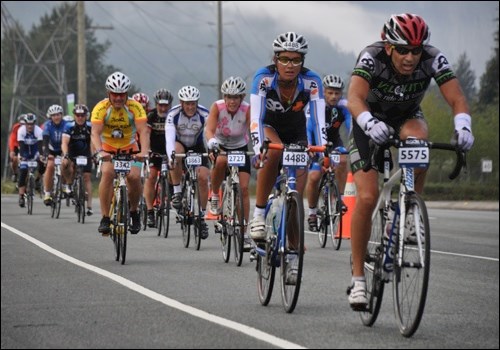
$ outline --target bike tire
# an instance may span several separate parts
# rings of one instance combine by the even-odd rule
[[[128,201],[127,190],[126,186],[120,186],[120,200],[119,223],[122,228],[123,228],[118,240],[119,244],[121,264],[124,265],[126,260],[127,240],[130,218],[128,205]]]
[[[198,183],[194,181],[193,185],[194,187],[194,191],[192,199],[193,201],[193,211],[191,214],[193,218],[194,230],[195,246],[196,250],[200,250],[201,244],[201,222],[204,218],[202,217],[201,210],[201,206],[199,188]]]
[[[425,306],[428,288],[430,271],[430,229],[427,211],[424,200],[417,194],[413,193],[406,197],[406,208],[405,231],[414,232],[423,236],[423,241],[420,239],[420,245],[408,244],[406,240],[397,243],[402,244],[402,265],[398,265],[399,251],[399,244],[396,245],[396,249],[394,263],[393,286],[394,302],[395,314],[397,319],[400,332],[405,337],[410,337],[415,333],[418,328],[422,318]],[[423,256],[423,262],[419,257]]]
[[[154,190],[155,195],[154,197],[153,204],[155,216],[155,227],[157,230],[157,235],[159,236],[161,235],[164,222],[164,218],[162,214],[163,209],[164,211],[163,205],[163,201],[161,200],[163,197],[163,189],[161,185],[162,181],[162,177],[159,177],[155,185],[155,192]]]
[[[182,216],[181,220],[181,224],[183,239],[183,244],[185,248],[189,248],[190,238],[190,234],[192,218],[190,216],[190,212],[189,208],[191,207],[191,185],[187,179],[183,190],[183,194],[182,207],[180,211]]]
[[[224,190],[222,202],[222,214],[220,215],[222,226],[220,239],[221,243],[222,257],[224,262],[227,263],[230,259],[232,236],[229,234],[228,229],[227,217],[230,215],[230,209],[232,197],[231,196],[231,189],[226,182],[224,185]]]
[[[287,313],[292,313],[296,306],[298,300],[301,284],[301,279],[303,267],[304,249],[304,213],[303,202],[300,196],[297,192],[291,192],[285,202],[284,208],[285,212],[285,224],[286,244],[284,254],[281,254],[281,263],[280,270],[282,299],[284,308]],[[290,256],[295,256],[295,263],[297,270],[295,283],[291,283],[287,282],[287,273]],[[296,240],[292,247],[290,237],[296,236]]]
[[[54,174],[53,181],[52,199],[51,210],[51,218],[55,218],[56,214],[56,198],[58,187],[59,182],[60,184],[60,176],[56,174]]]
[[[56,218],[59,218],[60,216],[61,207],[62,199],[62,183],[61,179],[59,179],[58,184],[54,198],[55,210],[55,214]]]
[[[329,230],[330,226],[329,213],[329,205],[328,196],[330,191],[326,181],[322,180],[319,192],[318,204],[317,206],[319,209],[318,214],[318,218],[317,222],[319,223],[318,230],[318,241],[321,248],[325,248],[327,240]]]
[[[235,261],[237,266],[241,266],[243,260],[244,250],[244,213],[243,198],[239,184],[233,184],[233,189],[232,193],[233,199],[233,217],[232,221],[233,229],[234,255]]]
[[[28,180],[28,185],[26,190],[27,198],[27,206],[28,214],[31,215],[33,214],[33,206],[34,196],[35,180],[33,176],[30,176]]]
[[[368,243],[364,266],[364,270],[366,281],[368,305],[366,311],[361,311],[360,316],[362,323],[366,326],[371,327],[375,322],[378,316],[382,303],[384,288],[384,284],[382,272],[383,256],[384,247],[382,242],[383,238],[383,233],[385,229],[385,223],[383,210],[379,210],[372,222],[371,235]]]
[[[330,213],[329,213],[332,242],[333,246],[335,250],[339,250],[341,246],[342,240],[342,203],[337,183],[334,181],[330,186],[330,190],[329,205]]]
[[[266,250],[266,254],[262,257],[259,253],[257,256],[257,262],[256,266],[257,274],[257,287],[259,300],[262,306],[267,306],[271,300],[276,272],[276,267],[272,264],[273,246],[277,242],[274,239],[272,243],[266,242],[264,249]]]
[[[169,233],[170,213],[170,190],[168,182],[164,177],[161,182],[162,186],[161,195],[162,200],[161,203],[162,209],[160,212],[163,217],[162,224],[163,222],[163,229],[162,227],[164,239],[165,238],[167,238]]]

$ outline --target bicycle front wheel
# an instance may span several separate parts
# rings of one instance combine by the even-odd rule
[[[333,246],[335,250],[339,250],[342,242],[342,204],[338,187],[337,183],[335,181],[329,185],[328,203],[329,215],[329,223]]]
[[[119,207],[117,213],[118,217],[117,218],[118,226],[120,229],[117,236],[117,240],[119,252],[119,259],[121,259],[122,266],[125,262],[126,257],[127,241],[127,237],[130,217],[129,216],[128,199],[126,186],[120,186],[120,196]]]
[[[233,188],[232,194],[233,198],[232,219],[233,234],[234,250],[234,256],[237,266],[241,266],[243,258],[244,236],[244,216],[243,199],[240,187],[237,183]]]
[[[227,264],[230,258],[231,247],[232,235],[229,235],[228,230],[228,224],[227,219],[230,214],[231,200],[232,200],[231,193],[231,189],[226,183],[224,186],[224,190],[222,204],[222,211],[220,223],[221,223],[221,228],[220,237],[222,253],[223,261]]]
[[[368,243],[364,266],[364,270],[366,281],[368,305],[367,310],[360,313],[361,320],[364,325],[370,327],[374,324],[378,316],[383,298],[384,286],[384,282],[382,276],[383,252],[384,248],[382,242],[385,225],[383,210],[379,210],[372,222],[371,235]]]
[[[191,227],[193,220],[190,213],[191,201],[191,186],[187,181],[185,187],[184,185],[183,194],[182,207],[180,211],[182,216],[181,220],[181,224],[183,240],[183,244],[185,248],[189,248],[190,238],[190,233]]]
[[[78,177],[77,179],[76,188],[76,199],[79,212],[78,216],[81,223],[84,224],[85,220],[86,211],[85,198],[85,185],[84,181],[82,177]]]
[[[26,190],[27,200],[27,204],[28,214],[32,216],[33,210],[34,191],[35,185],[35,181],[34,176],[29,176],[28,180],[28,184]]]
[[[328,231],[330,227],[329,211],[330,212],[328,199],[330,191],[328,186],[326,185],[326,181],[322,180],[322,185],[320,186],[318,204],[318,213],[317,215],[318,219],[317,221],[319,225],[318,228],[318,241],[321,248],[324,248],[326,245],[328,235]]]
[[[287,313],[293,312],[297,302],[300,290],[303,265],[304,245],[304,215],[303,202],[300,196],[297,192],[292,192],[289,196],[284,205],[285,214],[285,232],[286,238],[285,251],[281,256],[281,267],[280,271],[281,283],[281,291],[284,307]]]
[[[418,327],[422,318],[425,306],[428,287],[430,268],[430,230],[428,216],[425,204],[421,197],[415,193],[406,197],[406,216],[404,229],[406,238],[403,242],[399,242],[402,246],[402,255],[399,254],[399,245],[396,245],[394,265],[393,286],[395,312],[401,334],[406,337],[410,337],[414,334]],[[410,239],[414,236],[414,240]]]
[[[201,214],[201,204],[200,200],[199,187],[197,182],[194,182],[193,185],[194,192],[192,198],[193,202],[191,215],[193,216],[195,245],[196,250],[200,250],[201,242],[201,223],[203,218]]]
[[[276,267],[272,264],[273,248],[273,244],[276,244],[276,240],[274,238],[273,243],[267,242],[261,247],[267,251],[263,257],[257,252],[257,261],[256,268],[258,277],[257,280],[257,285],[259,300],[263,306],[267,306],[270,301],[272,294],[273,290],[276,271]]]

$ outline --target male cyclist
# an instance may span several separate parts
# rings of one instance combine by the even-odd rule
[[[178,93],[180,104],[173,107],[168,113],[165,128],[166,152],[169,157],[174,153],[184,153],[191,150],[197,153],[204,153],[206,151],[203,139],[203,131],[208,113],[207,109],[198,103],[200,96],[199,90],[193,86],[183,86]],[[207,166],[209,161],[204,156],[202,160],[202,165],[197,168],[199,190],[201,203],[202,216],[204,219],[208,197],[208,179],[209,171]],[[182,190],[181,183],[183,167],[170,160],[171,174],[174,191],[172,198],[172,206],[176,209],[180,209],[182,205]],[[200,238],[205,239],[208,237],[208,226],[203,218],[201,224]]]
[[[168,112],[173,101],[173,97],[169,90],[161,88],[155,93],[155,100],[156,108],[150,111],[147,116],[148,120],[148,127],[151,129],[150,134],[150,145],[152,153],[158,155],[166,155],[165,134],[165,125]],[[155,186],[158,175],[161,171],[162,161],[161,157],[154,157],[150,157],[150,176],[145,180],[144,191],[144,195],[148,212],[147,217],[147,223],[150,228],[155,226],[154,202],[155,194]]]
[[[53,178],[55,170],[55,164],[54,160],[56,156],[61,156],[62,153],[61,148],[62,134],[65,128],[67,122],[63,118],[63,108],[59,105],[50,105],[47,111],[47,116],[49,119],[44,123],[43,130],[44,156],[47,160],[45,175],[43,180],[45,193],[44,200],[44,204],[49,207],[52,203],[52,198],[51,196],[53,184]],[[70,190],[68,185],[64,185],[64,191],[66,195],[70,196]]]
[[[326,107],[325,112],[325,124],[327,136],[327,140],[332,143],[334,148],[340,147],[343,148],[344,144],[340,135],[340,127],[344,123],[347,130],[347,135],[349,135],[351,128],[351,116],[346,106],[348,101],[342,97],[343,93],[344,83],[341,77],[337,75],[330,74],[323,77],[323,83]],[[323,171],[321,165],[317,162],[313,162],[310,166],[306,188],[309,210],[308,225],[310,231],[317,231],[317,206],[319,194],[319,185]],[[343,197],[347,173],[347,164],[345,155],[341,155],[340,159],[340,163],[335,172],[339,190]],[[308,118],[307,126],[308,136],[308,142],[314,145],[314,127],[311,119]],[[347,209],[342,201],[342,210],[346,211]]]
[[[210,153],[210,157],[215,163],[211,172],[211,179],[212,191],[210,211],[212,215],[216,215],[220,214],[219,199],[219,191],[221,184],[225,177],[227,166],[227,155],[220,155],[215,159],[212,151],[219,149],[226,151],[230,150],[248,152],[250,117],[250,107],[248,103],[244,101],[245,95],[246,84],[242,78],[238,77],[230,77],[223,82],[221,87],[221,91],[223,95],[223,99],[214,102],[210,110],[205,131],[205,136]],[[245,165],[239,169],[239,174],[241,193],[243,198],[244,214],[246,224],[249,218],[249,209],[250,203],[249,199],[248,186],[250,178],[250,157],[245,154]],[[245,235],[244,244],[246,249],[251,249],[251,239]],[[246,232],[246,225],[243,231]]]
[[[471,150],[474,139],[471,130],[471,119],[468,106],[458,80],[445,56],[436,48],[427,44],[431,34],[426,23],[419,15],[407,14],[392,15],[382,28],[381,36],[382,40],[369,45],[360,54],[352,75],[348,96],[348,106],[352,115],[356,120],[351,138],[350,161],[357,191],[356,204],[351,223],[352,277],[348,300],[353,310],[365,310],[367,305],[366,286],[363,266],[371,228],[371,218],[378,196],[378,169],[371,169],[366,173],[362,169],[368,160],[370,139],[379,144],[384,143],[393,133],[402,140],[410,136],[420,139],[428,139],[428,125],[419,106],[433,77],[441,93],[452,109],[458,147],[465,151]],[[425,170],[415,170],[415,185],[417,192],[422,193],[425,179]]]
[[[130,79],[124,74],[120,72],[115,72],[108,77],[105,84],[108,97],[98,103],[92,111],[91,118],[92,129],[91,136],[92,143],[96,151],[96,155],[103,160],[101,167],[101,179],[99,187],[99,193],[102,217],[98,231],[104,236],[108,236],[110,232],[110,220],[109,213],[113,192],[113,180],[115,176],[113,164],[110,160],[113,153],[119,152],[123,153],[134,152],[139,152],[127,177],[127,185],[130,204],[130,214],[132,221],[130,228],[131,234],[137,234],[140,229],[140,217],[137,209],[142,190],[140,175],[143,162],[137,160],[147,158],[149,150],[149,131],[146,114],[140,103],[128,97],[127,93],[131,84]],[[139,134],[141,146],[140,152],[136,140],[136,134]]]
[[[87,157],[87,164],[83,169],[83,178],[85,185],[87,196],[87,216],[93,215],[92,204],[92,186],[91,182],[92,158],[93,150],[91,140],[91,124],[88,120],[90,113],[88,107],[83,104],[76,104],[73,109],[75,121],[68,123],[64,131],[61,145],[63,158],[62,167],[62,174],[67,184],[73,183],[75,173],[76,157],[81,156]]]

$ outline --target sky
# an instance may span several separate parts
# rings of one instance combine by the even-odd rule
[[[425,19],[431,31],[430,44],[440,49],[453,65],[465,51],[475,74],[477,87],[487,61],[493,56],[494,34],[497,30],[498,1],[458,1],[452,2],[432,1],[372,1],[368,2],[360,1],[289,1],[285,2],[259,1],[245,2],[230,1],[222,2],[223,32],[223,79],[236,74],[246,79],[248,92],[254,73],[261,67],[270,64],[272,55],[272,43],[279,33],[294,31],[304,36],[309,44],[309,52],[306,57],[305,66],[315,71],[321,76],[334,73],[348,80],[358,54],[364,47],[380,39],[381,28],[390,15],[407,12],[418,14]],[[200,102],[208,107],[218,97],[217,30],[217,2],[181,2],[173,1],[151,2],[127,1],[123,2],[85,1],[85,11],[92,21],[93,26],[112,26],[113,30],[93,29],[99,42],[110,41],[111,47],[106,56],[105,63],[113,65],[129,76],[133,83],[152,98],[158,88],[167,88],[176,96],[179,89],[185,85],[196,85],[201,91]],[[54,1],[35,2],[3,1],[8,11],[27,31],[60,2]]]

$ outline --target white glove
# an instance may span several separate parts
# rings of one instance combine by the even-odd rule
[[[356,121],[360,126],[366,135],[370,137],[374,142],[378,144],[382,144],[386,142],[394,131],[392,128],[385,123],[372,116],[370,112],[366,111],[360,114],[357,118]]]
[[[219,144],[216,138],[210,138],[212,139],[208,140],[207,145],[208,149],[212,150],[217,149],[219,148]]]
[[[468,114],[464,113],[458,113],[454,118],[455,129],[455,133],[457,140],[457,144],[460,149],[464,151],[468,151],[471,149],[474,142],[474,138],[472,134],[471,127],[471,118]]]

